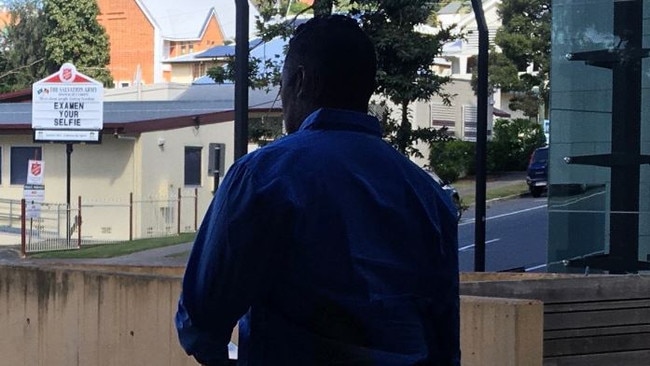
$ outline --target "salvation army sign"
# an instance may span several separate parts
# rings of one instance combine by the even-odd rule
[[[28,163],[27,181],[26,184],[33,184],[40,185],[44,184],[44,164],[42,160],[29,160]]]
[[[86,142],[99,141],[99,132],[103,127],[103,99],[104,91],[101,83],[77,71],[74,65],[67,63],[61,66],[60,71],[33,84],[32,113],[32,127],[35,131],[34,140],[39,141],[46,141],[69,142],[81,141]]]

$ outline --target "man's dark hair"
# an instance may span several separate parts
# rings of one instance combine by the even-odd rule
[[[376,65],[376,59],[375,48],[368,36],[359,26],[356,20],[340,15],[333,15],[328,17],[314,18],[299,26],[295,31],[290,43],[285,65],[290,70],[301,65],[316,81],[316,93],[314,102],[318,103],[321,107],[340,108],[350,107],[353,109],[366,108],[369,99],[375,89]]]

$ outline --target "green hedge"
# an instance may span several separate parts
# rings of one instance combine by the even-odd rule
[[[521,171],[526,169],[532,151],[536,148],[542,146],[546,143],[542,126],[535,122],[527,119],[499,119],[494,122],[493,133],[493,139],[487,143],[487,157],[486,168],[488,173],[495,173],[507,171]],[[455,140],[448,141],[440,141],[430,144],[429,166],[443,179],[452,182],[465,176],[475,174],[475,152],[476,148],[474,142]]]

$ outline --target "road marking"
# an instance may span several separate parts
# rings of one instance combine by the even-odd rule
[[[542,208],[545,208],[549,205],[545,204],[521,210],[515,211],[486,218],[486,221],[490,220],[509,216],[527,212],[535,210]],[[474,224],[476,219],[472,219],[465,222],[459,223],[458,226],[459,226],[470,224]]]
[[[525,271],[527,272],[539,269],[544,268],[548,265],[546,264],[543,264],[535,266],[526,268]]]
[[[597,192],[595,193],[587,196],[570,199],[561,204],[556,204],[552,205],[550,209],[552,209],[556,207],[560,207],[569,206],[584,200],[590,199],[599,195],[602,195],[606,193],[604,192]]]
[[[459,252],[465,251],[471,249],[475,247],[475,244],[470,244],[472,245],[469,245],[459,248]],[[500,238],[496,238],[496,239],[489,240],[485,242],[486,245],[491,243],[496,242],[501,240]]]

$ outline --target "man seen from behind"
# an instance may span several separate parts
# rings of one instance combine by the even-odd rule
[[[340,16],[312,19],[299,27],[291,39],[282,74],[281,98],[287,136],[237,160],[228,172],[200,227],[186,268],[176,321],[180,341],[186,352],[205,365],[223,365],[227,359],[227,348],[233,328],[239,320],[239,365],[460,365],[457,226],[453,204],[427,173],[383,141],[379,121],[368,115],[368,102],[375,88],[376,58],[373,44],[353,19]]]

